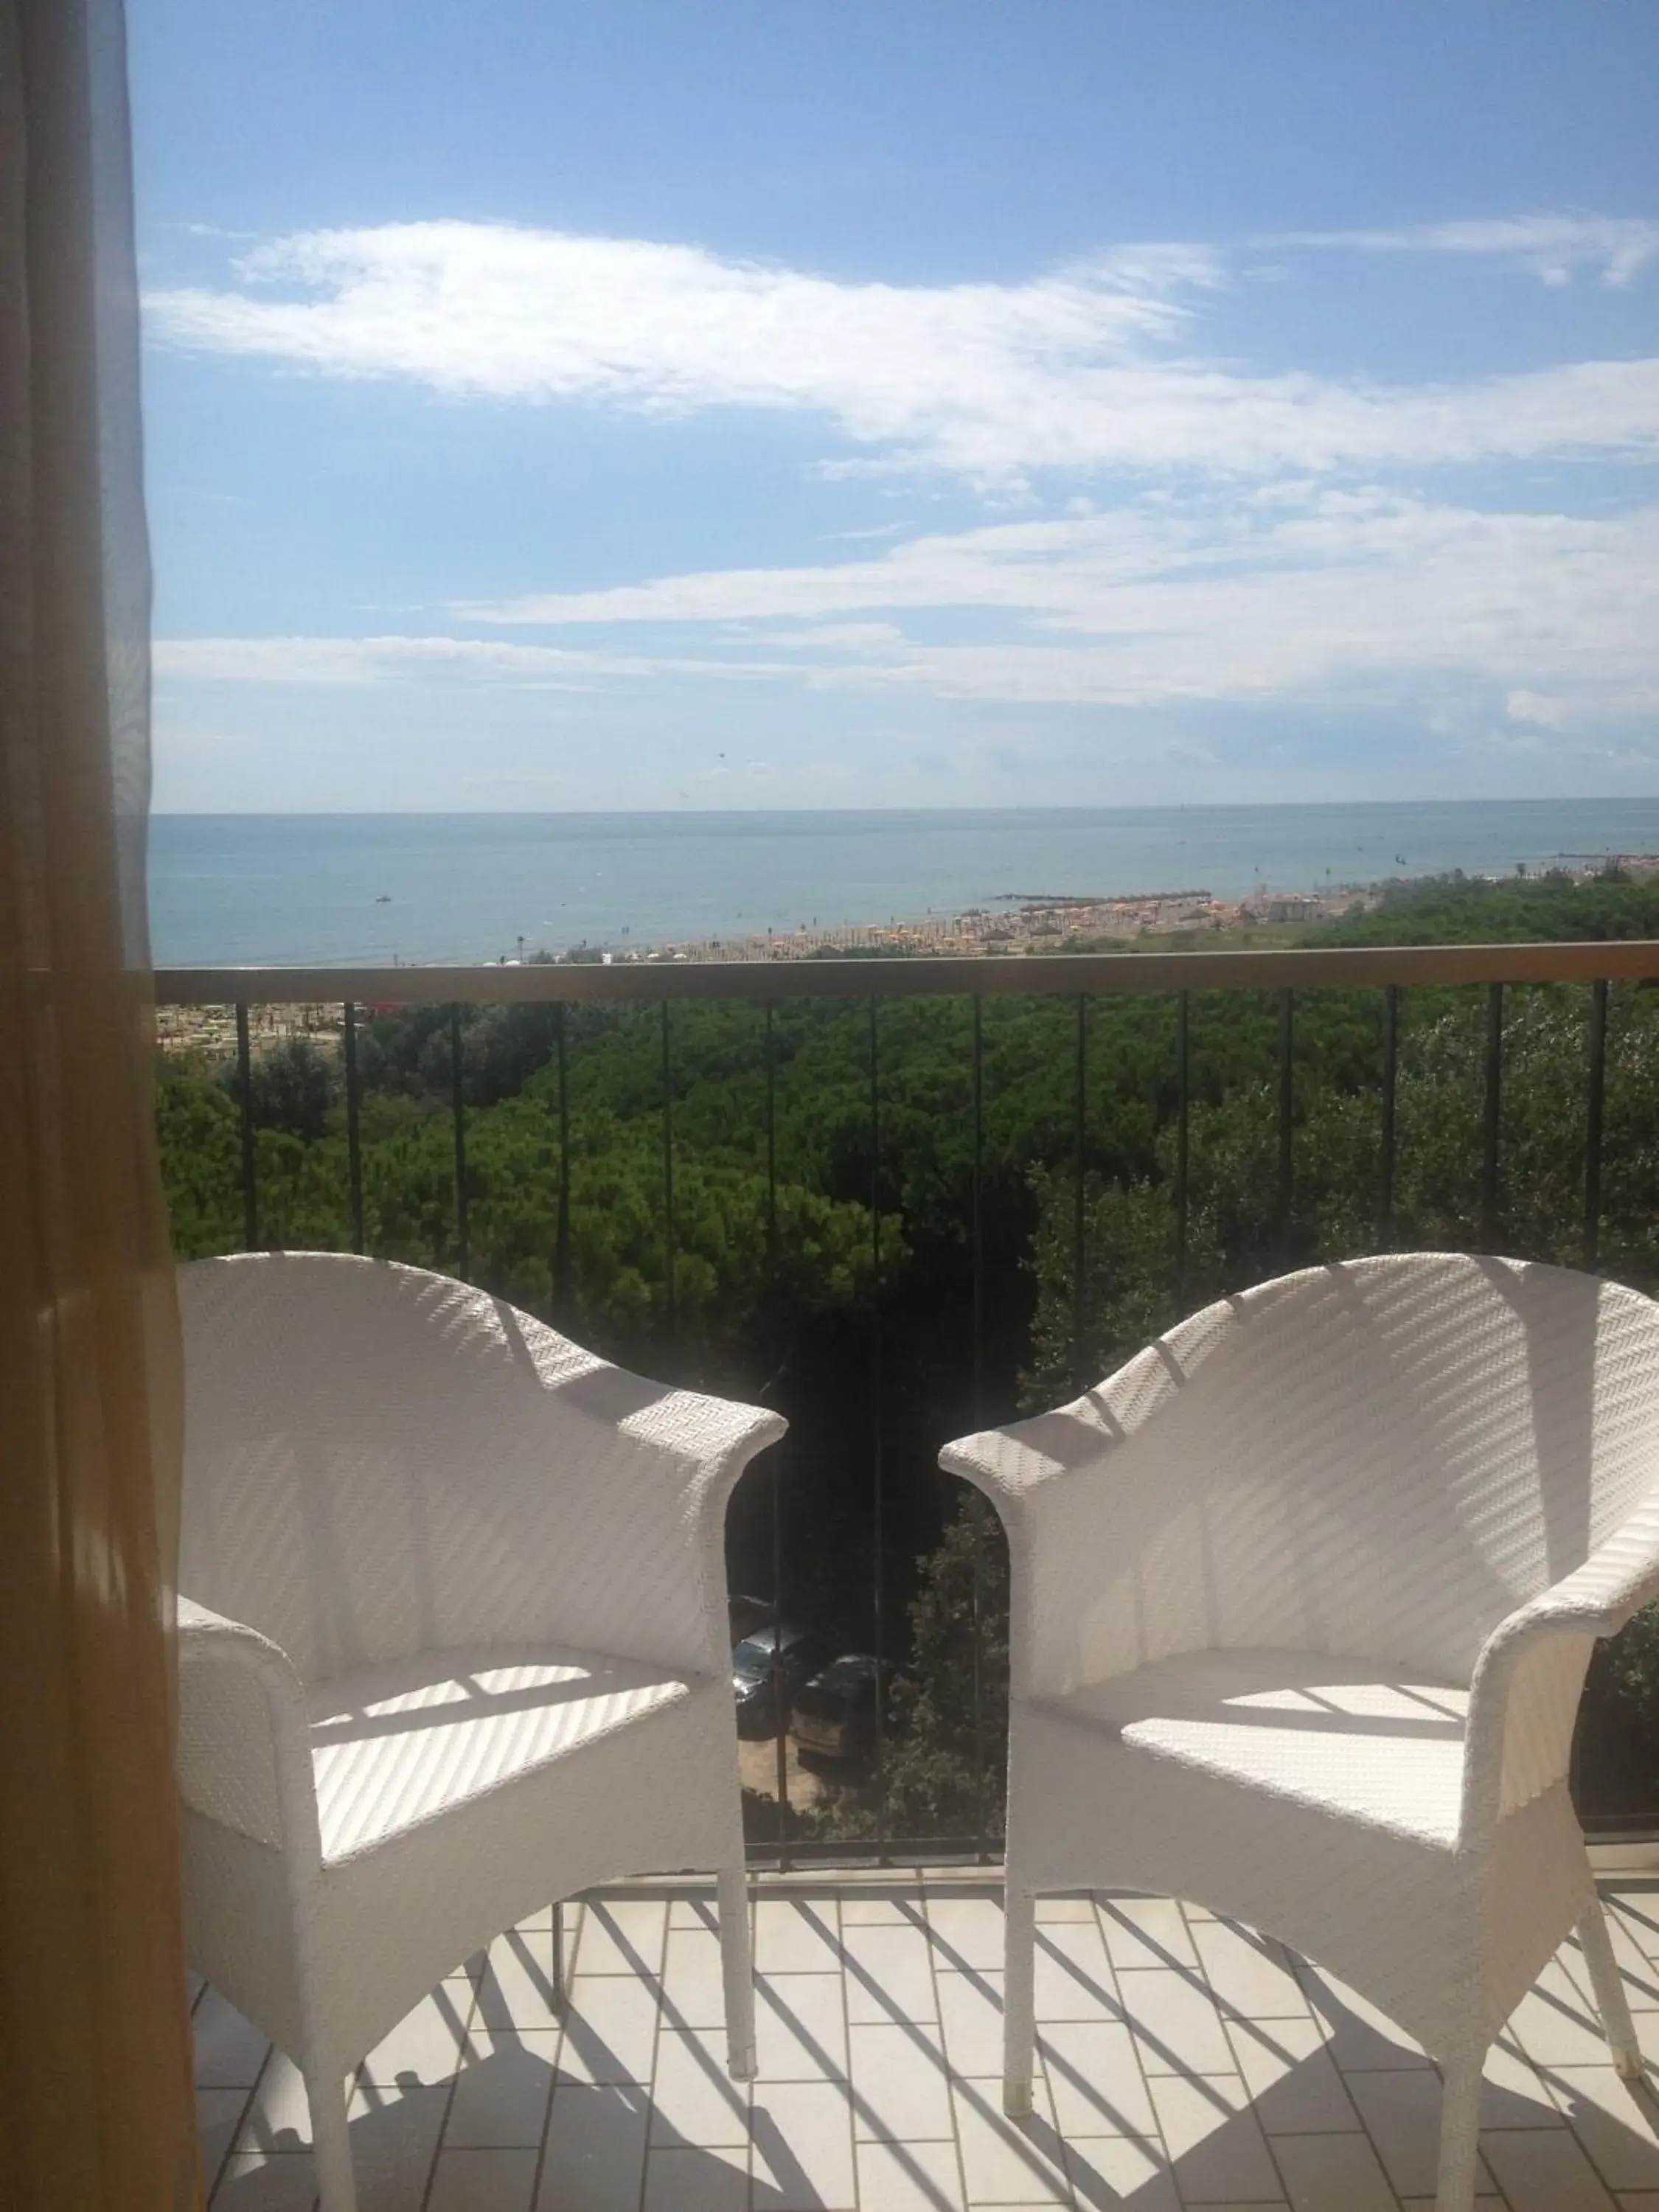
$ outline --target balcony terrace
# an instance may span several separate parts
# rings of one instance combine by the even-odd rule
[[[691,1884],[622,1888],[564,1908],[568,2004],[555,2002],[550,1914],[538,1915],[441,1984],[364,2063],[354,2096],[352,2133],[362,2212],[977,2212],[979,2207],[1324,2212],[1411,2212],[1433,2197],[1440,2083],[1421,2051],[1359,1998],[1272,1943],[1164,1898],[1054,1896],[1039,1907],[1039,2074],[1035,2115],[1010,2123],[1000,2112],[1001,1903],[983,1872],[929,1869],[762,1879],[755,1890],[760,2077],[750,2087],[726,2079],[713,1894]],[[1589,2000],[1582,1958],[1570,1942],[1518,2008],[1489,2059],[1480,2203],[1518,2212],[1655,2212],[1659,2206],[1659,2099],[1616,2076]],[[206,1989],[196,2001],[200,2111],[212,2212],[307,2212],[314,2199],[304,2097],[295,2069]],[[1659,2060],[1659,1882],[1617,1877],[1603,1886],[1631,2002],[1650,2057]]]
[[[555,1991],[551,1914],[536,1917],[444,1981],[362,2067],[354,2098],[353,2150],[363,2212],[972,2212],[975,2207],[1254,2208],[1254,2212],[1392,2212],[1432,2201],[1440,2087],[1424,2054],[1359,1999],[1275,1944],[1165,1898],[1054,1897],[1039,1909],[1037,2111],[1015,2124],[1000,2108],[1002,1918],[984,1782],[999,1756],[981,1711],[981,1646],[972,1676],[981,1763],[978,1833],[907,1840],[890,1819],[879,1729],[866,1804],[873,1832],[800,1838],[784,1818],[751,1835],[760,2027],[760,2076],[750,2087],[726,2080],[712,1898],[695,1884],[632,1884],[565,1908],[566,2002]],[[1487,1249],[1502,1247],[1506,1204],[1505,993],[1570,985],[1583,1006],[1582,1091],[1557,1107],[1576,1132],[1571,1261],[1602,1261],[1610,988],[1659,981],[1659,945],[1618,944],[729,967],[539,967],[368,973],[212,971],[159,977],[163,1006],[229,1009],[238,1059],[241,1241],[270,1242],[252,1109],[252,1009],[335,1002],[343,1082],[345,1217],[356,1249],[374,1249],[363,1168],[363,1009],[436,1007],[453,1134],[452,1212],[429,1263],[466,1275],[477,1226],[461,1006],[661,1004],[661,1219],[668,1332],[675,1323],[677,1126],[670,1006],[710,999],[751,1004],[766,1076],[755,1147],[776,1209],[773,1011],[811,996],[868,1005],[869,1174],[881,1176],[884,1000],[965,999],[961,1109],[972,1121],[963,1358],[980,1396],[987,1261],[981,1218],[987,1000],[1007,996],[1061,1000],[1073,1147],[1059,1146],[1079,1350],[1091,1282],[1085,1245],[1088,1009],[1104,997],[1158,994],[1171,1001],[1170,1274],[1186,1289],[1190,1165],[1189,1006],[1201,993],[1273,992],[1277,1078],[1268,1092],[1270,1193],[1290,1256],[1299,1167],[1298,1018],[1310,994],[1331,988],[1377,996],[1375,1182],[1364,1200],[1379,1247],[1395,1236],[1402,1001],[1416,988],[1481,991],[1471,1219]],[[1480,2200],[1517,2212],[1659,2212],[1659,2100],[1616,2077],[1590,2002],[1583,1960],[1569,1943],[1518,2009],[1491,2058]],[[203,2138],[216,2212],[291,2212],[314,2201],[299,2076],[210,1989],[196,1997]],[[872,1649],[884,1667],[902,1662],[901,1609],[878,1587],[908,1461],[883,1428],[880,1250],[870,1274]],[[1617,1950],[1638,2021],[1659,2059],[1659,1880],[1605,1868]],[[557,1033],[556,1298],[572,1247],[563,1017]],[[773,1594],[802,1584],[773,1520]],[[744,1772],[757,1796],[775,1747],[749,1742]],[[798,1771],[780,1718],[775,1773]]]
[[[732,1585],[801,1610],[803,1548],[856,1547],[869,1595],[842,1608],[836,1636],[900,1667],[915,1556],[934,1542],[956,1491],[933,1463],[945,1438],[1010,1416],[1033,1331],[1034,1235],[1015,1218],[1035,1169],[1048,1177],[1048,1402],[1091,1385],[1148,1334],[1220,1293],[1296,1265],[1426,1243],[1548,1258],[1654,1287],[1659,1268],[1647,1129],[1659,943],[1629,941],[990,957],[503,965],[480,969],[176,970],[156,977],[165,1037],[222,1068],[213,1221],[195,1220],[184,1254],[315,1243],[410,1260],[503,1293],[583,1337],[584,1207],[611,1206],[617,1186],[582,1181],[585,1060],[621,1041],[599,1104],[629,1121],[644,1309],[597,1349],[653,1376],[767,1401],[793,1424],[733,1506]],[[854,1225],[835,1258],[848,1281],[830,1389],[795,1389],[802,1288],[788,1273],[789,1113],[814,1106],[829,1055],[800,1023],[802,1010],[838,1015],[839,1201]],[[751,1260],[738,1359],[695,1343],[685,1276],[708,1256],[694,1249],[686,1184],[710,1153],[710,1116],[695,1121],[696,1021],[719,1015],[717,1149],[750,1177]],[[413,1103],[376,1091],[379,1024],[392,1012],[417,1024],[422,1112],[394,1129],[422,1136],[418,1197],[393,1218],[376,1172],[375,1111]],[[994,1842],[996,1690],[985,1663],[975,1559],[972,1778],[942,1820],[898,1826],[983,1863]],[[290,1037],[314,1038],[337,1072],[336,1134],[301,1146],[262,1122],[256,1084],[263,1054]],[[1160,1137],[1138,1260],[1148,1278],[1109,1324],[1113,1225],[1100,1201],[1125,1172],[1119,1127],[1139,1085]],[[540,1073],[533,1147],[482,1159],[492,1039],[470,1024],[488,1015],[538,1018],[529,1041]],[[891,1251],[917,1182],[935,1206],[923,1328],[902,1344]],[[810,1813],[823,1785],[781,1735],[742,1746],[745,1790]],[[1597,1741],[1580,1800],[1594,1828],[1659,1834],[1659,1792],[1604,1790],[1607,1744]],[[1200,1252],[1206,1209],[1224,1176],[1251,1176],[1245,1252]],[[810,1861],[821,1819],[750,1825],[758,1856]],[[1432,1086],[1411,1093],[1419,1008],[1456,1044]],[[893,1831],[880,1741],[861,1806],[878,1859]],[[1351,1112],[1336,1143],[1315,1126],[1335,1051],[1345,1057]],[[853,1503],[830,1540],[812,1522],[829,1479]],[[1415,1154],[1439,1150],[1437,1192],[1413,1184]],[[908,1049],[931,1054],[923,1085],[902,1095]],[[311,1217],[296,1218],[295,1163],[305,1165]],[[732,1202],[731,1182],[704,1193],[705,1212]],[[1224,1121],[1243,1068],[1245,1115]],[[1132,1036],[1115,1018],[1139,1007],[1146,1016]],[[916,1131],[933,1146],[915,1174]],[[1539,1013],[1555,1024],[1540,1056]]]

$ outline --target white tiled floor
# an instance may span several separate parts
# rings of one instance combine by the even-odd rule
[[[1016,2212],[1054,2206],[1146,2212],[1418,2212],[1432,2200],[1440,2082],[1412,2040],[1340,1985],[1254,1935],[1158,1898],[1045,1899],[1039,1914],[1040,2077],[1031,2119],[1012,2125],[1000,2110],[1001,1910],[986,1880],[930,1874],[756,1885],[760,2080],[740,2088],[726,2078],[713,1903],[691,1889],[619,1894],[567,1909],[571,2000],[562,2017],[552,2002],[550,1922],[544,1912],[445,1982],[366,2060],[354,2094],[352,2132],[362,2212]],[[1516,2212],[1659,2212],[1659,2095],[1621,2084],[1606,2060],[1577,1950],[1568,1945],[1521,2007],[1490,2063],[1480,2203]],[[308,2212],[313,2200],[306,2105],[293,2069],[209,1989],[197,2001],[201,2117],[214,2212]],[[1659,1881],[1611,1886],[1618,1953],[1643,2032],[1659,2062]]]

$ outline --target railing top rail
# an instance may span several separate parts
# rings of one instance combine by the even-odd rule
[[[684,1000],[776,1002],[791,999],[1165,994],[1179,991],[1659,980],[1659,940],[1621,940],[1147,953],[707,963],[540,963],[473,967],[173,969],[156,971],[155,997],[163,1005],[292,1004],[617,1003]]]

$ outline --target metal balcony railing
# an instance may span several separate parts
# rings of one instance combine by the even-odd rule
[[[243,1243],[261,1244],[250,1009],[280,1005],[339,1007],[349,1223],[353,1249],[367,1249],[360,1050],[365,1009],[435,1007],[447,1010],[449,1113],[453,1128],[454,1272],[471,1270],[465,1006],[546,1005],[557,1009],[551,1054],[559,1150],[557,1231],[550,1271],[556,1288],[568,1282],[571,1260],[570,1044],[564,1009],[599,1006],[656,1008],[660,1029],[660,1158],[665,1320],[671,1338],[678,1321],[673,1009],[685,1002],[740,1002],[757,1008],[768,1239],[775,1275],[778,1226],[777,1011],[789,1001],[835,1000],[867,1007],[867,1132],[871,1163],[868,1356],[872,1417],[868,1441],[872,1572],[869,1613],[878,1667],[890,1661],[894,1629],[884,1583],[884,1534],[890,1503],[883,1417],[883,1006],[904,998],[968,1001],[966,1109],[970,1127],[971,1184],[965,1232],[970,1340],[963,1347],[975,1423],[1013,1410],[985,1407],[986,1000],[1012,997],[1068,1001],[1072,1144],[1070,1204],[1071,1326],[1078,1387],[1099,1378],[1085,1373],[1087,1141],[1091,1006],[1118,996],[1159,994],[1173,1002],[1173,1299],[1186,1310],[1192,1173],[1191,1005],[1195,994],[1277,994],[1273,1212],[1280,1256],[1289,1261],[1297,1186],[1296,1055],[1298,1010],[1311,994],[1334,990],[1379,994],[1375,1248],[1395,1244],[1402,994],[1419,989],[1476,986],[1485,992],[1478,1211],[1480,1248],[1496,1249],[1503,1220],[1505,993],[1516,986],[1572,985],[1583,992],[1582,1236],[1575,1259],[1594,1270],[1601,1259],[1609,985],[1659,981],[1659,942],[1626,941],[1225,952],[695,963],[659,962],[380,969],[179,969],[158,973],[155,995],[161,1006],[234,1009]],[[978,1553],[973,1602],[976,1833],[921,1838],[890,1834],[885,1798],[882,1699],[877,1698],[874,1835],[865,1842],[785,1840],[785,1714],[779,1701],[775,1741],[779,1838],[751,1846],[757,1857],[775,1862],[872,1854],[879,1860],[991,1856]],[[773,1603],[781,1608],[787,1585],[776,1469],[771,1502]]]

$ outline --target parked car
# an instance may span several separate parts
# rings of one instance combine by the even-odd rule
[[[863,1654],[842,1654],[804,1683],[795,1697],[789,1728],[802,1751],[823,1758],[843,1760],[868,1759],[874,1753],[880,1672],[875,1657]]]
[[[773,1604],[751,1595],[734,1592],[729,1595],[730,1640],[734,1646],[762,1628],[772,1626],[777,1616]]]
[[[802,1629],[785,1622],[760,1627],[735,1644],[732,1653],[732,1684],[736,1699],[738,1729],[741,1736],[763,1736],[775,1730],[780,1712],[789,1713],[797,1692],[824,1662],[823,1644]]]

